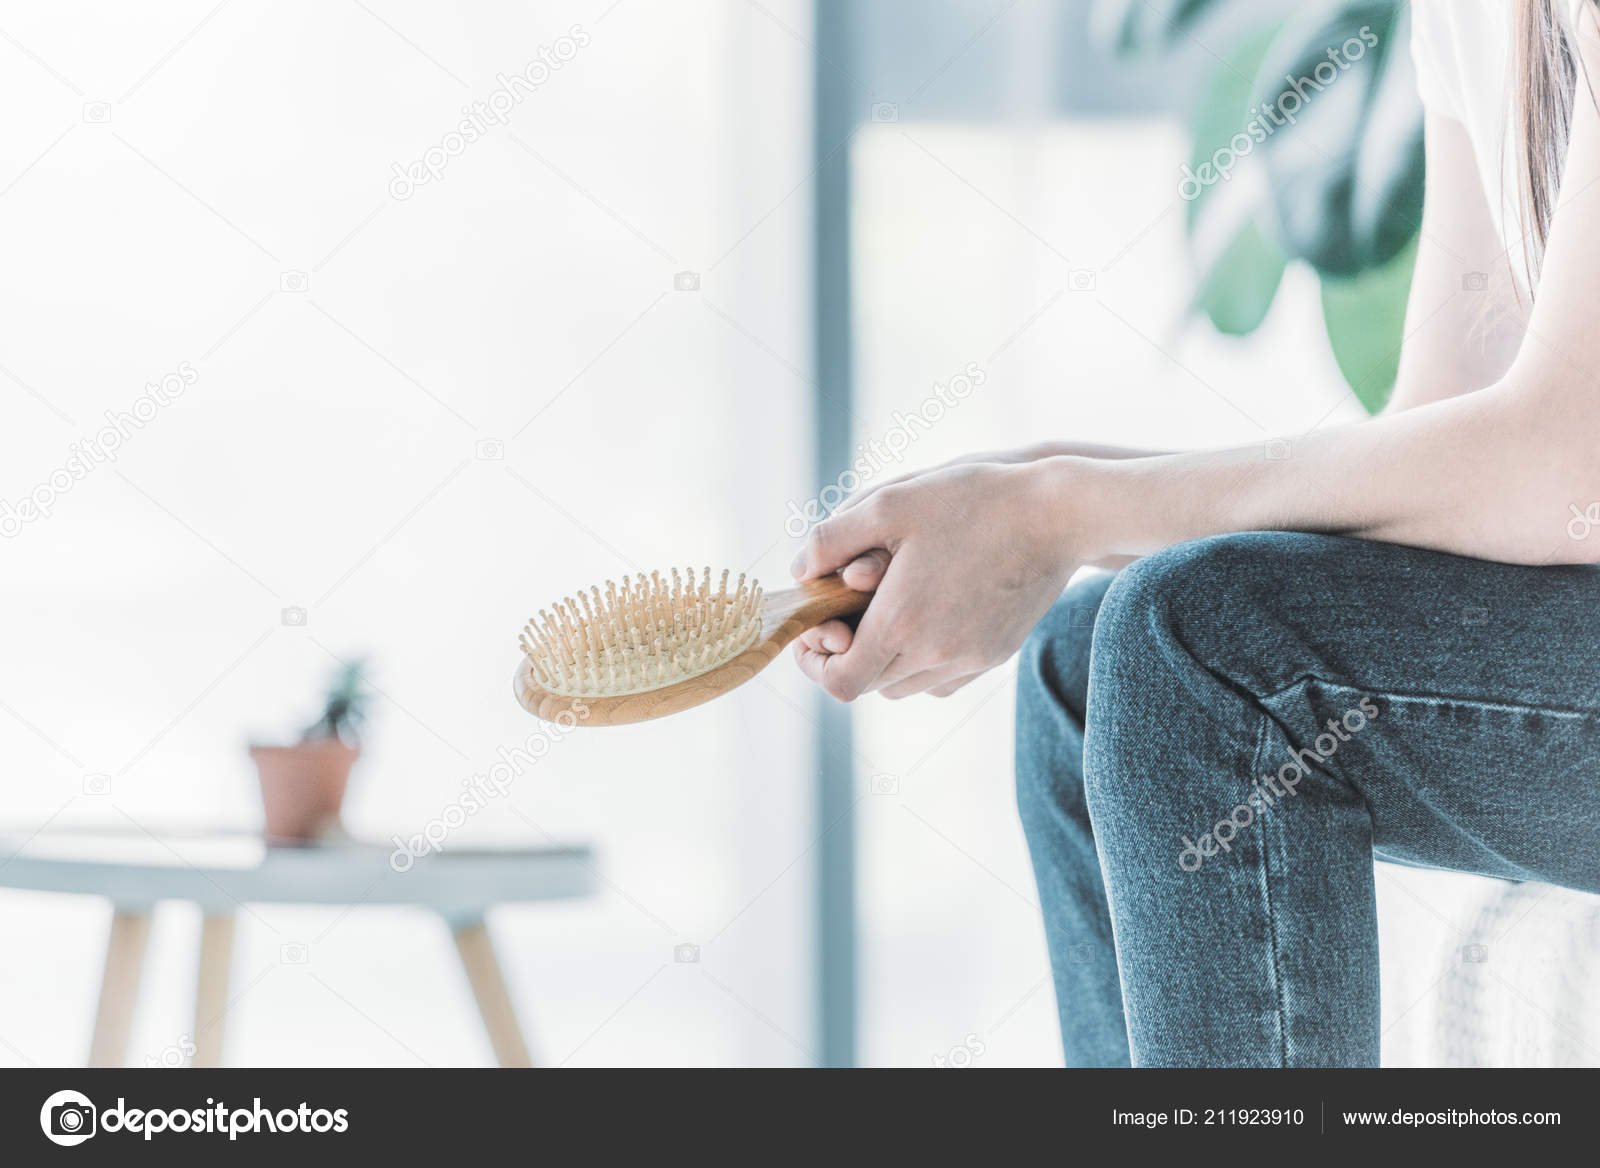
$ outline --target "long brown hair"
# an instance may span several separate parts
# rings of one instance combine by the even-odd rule
[[[1559,190],[1569,135],[1580,60],[1573,36],[1553,5],[1563,0],[1518,0],[1513,84],[1516,90],[1517,140],[1520,152],[1518,209],[1524,244],[1524,265],[1529,289],[1536,286]]]

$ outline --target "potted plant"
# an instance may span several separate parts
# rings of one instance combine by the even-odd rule
[[[339,813],[351,770],[360,753],[360,734],[370,696],[360,661],[344,665],[330,686],[321,716],[303,732],[298,743],[289,746],[253,745],[249,749],[258,771],[265,814],[265,830],[269,837],[300,841],[318,838],[337,826]]]

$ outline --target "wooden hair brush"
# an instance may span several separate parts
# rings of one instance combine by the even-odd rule
[[[828,620],[864,612],[872,594],[848,588],[836,573],[769,595],[741,574],[731,592],[726,570],[714,590],[709,567],[698,580],[692,567],[685,578],[672,568],[669,580],[659,573],[643,574],[556,603],[529,620],[519,640],[524,655],[513,680],[518,702],[531,713],[550,722],[580,703],[588,710],[581,725],[618,725],[662,717],[699,705],[748,681],[800,634]]]

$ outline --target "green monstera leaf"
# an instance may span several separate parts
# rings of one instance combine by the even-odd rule
[[[1204,312],[1218,331],[1230,336],[1244,336],[1254,331],[1265,317],[1275,297],[1286,266],[1286,257],[1255,221],[1251,218],[1243,224],[1200,280],[1193,307]]]
[[[1213,10],[1224,6],[1225,0],[1099,0],[1094,22],[1101,42],[1118,53],[1138,53],[1166,50],[1183,38]]]
[[[1269,176],[1275,238],[1288,256],[1305,259],[1323,274],[1346,278],[1390,262],[1417,232],[1421,218],[1424,173],[1423,122],[1408,45],[1408,9],[1389,0],[1343,0],[1315,5],[1284,28],[1263,60],[1252,102],[1275,127],[1259,148]]]
[[[1326,330],[1339,368],[1354,394],[1371,415],[1379,412],[1387,402],[1396,379],[1404,334],[1404,318],[1416,257],[1416,237],[1388,263],[1350,279],[1324,277],[1321,283],[1321,299]]]
[[[1375,414],[1387,400],[1395,378],[1423,201],[1423,118],[1409,51],[1409,17],[1407,0],[1303,0],[1286,24],[1263,24],[1255,36],[1237,38],[1191,109],[1191,151],[1183,193],[1190,246],[1201,271],[1192,307],[1226,335],[1248,335],[1266,318],[1288,261],[1304,260],[1320,275],[1323,318],[1338,367],[1364,407]],[[1170,52],[1210,34],[1201,26],[1224,22],[1246,0],[1098,0],[1096,24],[1104,41],[1122,52]]]
[[[1253,79],[1277,32],[1269,26],[1245,41],[1214,75],[1196,106],[1191,126],[1191,159],[1180,191],[1188,201],[1188,226],[1192,249],[1201,258],[1210,257],[1199,278],[1193,308],[1203,311],[1221,333],[1237,336],[1249,335],[1264,320],[1278,289],[1288,259],[1260,222],[1259,185],[1254,192],[1243,182],[1235,189],[1233,174],[1251,165],[1247,158],[1235,158],[1225,174],[1219,170],[1220,150],[1226,150],[1248,121]]]
[[[1226,192],[1232,179],[1232,165],[1226,175],[1215,170],[1220,151],[1228,151],[1242,132],[1250,119],[1249,109],[1254,92],[1254,81],[1263,60],[1277,38],[1278,26],[1268,26],[1242,41],[1220,65],[1195,103],[1189,124],[1190,156],[1184,182],[1199,174],[1193,195],[1179,191],[1188,202],[1188,226],[1193,234],[1202,207],[1214,196]],[[1248,158],[1235,158],[1234,163],[1241,168],[1248,167]]]

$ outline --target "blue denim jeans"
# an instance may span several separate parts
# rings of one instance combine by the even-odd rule
[[[1513,566],[1363,540],[1294,533],[1250,533],[1193,540],[1069,587],[1029,639],[1020,657],[1016,747],[1019,805],[1041,899],[1068,1065],[1209,1066],[1376,1066],[1379,1058],[1378,957],[1373,858],[1600,891],[1600,568]]]

